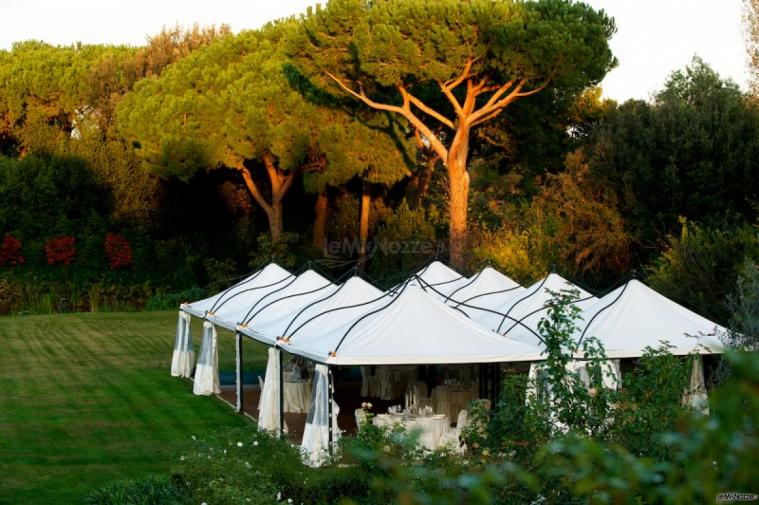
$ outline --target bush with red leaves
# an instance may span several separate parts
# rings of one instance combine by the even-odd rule
[[[54,237],[47,241],[45,248],[46,255],[48,264],[53,265],[59,264],[64,265],[68,265],[72,264],[76,256],[75,237],[70,236]]]
[[[22,254],[22,246],[21,241],[11,235],[6,235],[0,245],[0,266],[17,266],[24,263],[24,257]]]
[[[109,262],[110,269],[116,269],[130,266],[132,263],[132,251],[130,243],[123,235],[116,233],[108,233],[105,240],[105,249]]]

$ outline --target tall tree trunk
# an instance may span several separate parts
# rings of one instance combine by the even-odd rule
[[[452,266],[460,271],[464,269],[465,263],[465,255],[467,244],[467,224],[469,185],[470,181],[467,169],[467,161],[469,137],[468,129],[461,127],[457,132],[449,151],[449,157],[446,164],[448,170],[450,198],[449,203],[449,260]]]
[[[267,171],[271,188],[271,201],[268,201],[252,177],[250,171],[241,162],[236,168],[241,174],[248,190],[267,215],[269,230],[272,240],[276,241],[280,240],[283,229],[283,199],[292,184],[294,177],[294,173],[286,173],[282,171],[277,167],[273,156],[268,154],[264,156],[264,165]]]
[[[313,229],[313,244],[316,249],[323,248],[324,244],[327,217],[328,213],[328,197],[325,189],[323,192],[318,193],[315,205],[315,219]]]
[[[369,185],[365,182],[362,187],[360,210],[359,243],[359,260],[363,260],[366,257],[369,229],[369,219],[371,203],[371,195]],[[364,263],[360,262],[359,266],[363,271],[364,267]]]
[[[271,212],[267,213],[270,234],[271,236],[272,242],[278,242],[281,238],[283,227],[282,212],[283,214],[283,206],[281,200],[278,200],[271,204]]]
[[[415,207],[418,208],[422,206],[428,194],[433,172],[439,160],[438,156],[433,153],[430,153],[427,158],[424,164],[424,169],[417,179],[417,189],[415,201]]]
[[[451,118],[436,110],[411,93],[404,83],[398,83],[396,87],[402,99],[402,105],[376,102],[367,96],[361,83],[357,82],[358,90],[354,89],[344,81],[330,73],[325,74],[347,93],[374,109],[399,114],[406,118],[415,130],[419,141],[437,154],[448,170],[450,190],[449,259],[454,267],[462,269],[464,265],[467,236],[467,218],[469,179],[467,168],[468,145],[471,129],[495,118],[513,101],[535,94],[546,88],[553,76],[552,72],[539,85],[528,90],[523,89],[529,82],[528,78],[512,79],[506,82],[495,82],[486,75],[479,75],[471,70],[475,59],[469,58],[459,76],[445,81],[438,81],[438,86],[453,108],[456,117]],[[428,124],[415,112],[420,111],[455,134],[448,148]],[[454,91],[461,85],[467,86],[463,103]],[[477,100],[481,95],[482,99],[478,109]]]

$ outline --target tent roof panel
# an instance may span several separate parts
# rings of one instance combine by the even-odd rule
[[[584,333],[585,337],[594,336],[601,341],[610,357],[638,357],[642,355],[646,346],[658,348],[664,340],[674,347],[671,351],[676,354],[686,354],[695,350],[699,345],[707,347],[699,352],[705,353],[722,352],[723,346],[714,331],[727,331],[715,323],[689,310],[664,296],[637,280],[632,280],[603,297],[583,311],[584,324],[578,332],[577,339]]]
[[[296,339],[281,345],[285,350],[323,362],[336,365],[459,363],[475,363],[513,361],[527,361],[540,359],[539,352],[535,347],[503,337],[481,327],[456,310],[435,299],[419,287],[409,284],[396,296],[384,303],[382,310],[368,311],[362,319],[356,318],[319,335],[313,334],[307,339],[300,342]]]
[[[297,276],[277,285],[275,289],[270,289],[262,296],[249,299],[246,304],[241,303],[236,305],[234,309],[219,311],[213,316],[209,315],[207,319],[220,326],[234,330],[238,323],[258,324],[266,318],[279,317],[300,303],[306,304],[328,294],[328,290],[336,287],[335,285],[314,271],[309,269]]]
[[[270,292],[280,288],[289,280],[295,279],[295,276],[275,263],[271,263],[243,280],[228,288],[205,299],[180,305],[182,310],[198,317],[205,317],[207,312],[213,312],[219,314],[233,312],[244,306],[249,306],[256,301]]]
[[[482,306],[486,307],[501,300],[506,296],[510,296],[521,287],[517,282],[491,267],[486,267],[473,277],[469,278],[467,282],[448,293],[449,298],[447,301],[450,305],[455,306],[460,303]]]
[[[292,335],[298,329],[298,334],[297,338],[304,335],[312,328],[316,327],[322,331],[328,325],[342,324],[351,313],[349,309],[339,310],[334,309],[370,302],[382,296],[383,292],[359,277],[355,276],[338,286],[306,295],[292,298],[280,307],[270,312],[268,308],[245,327],[238,329],[243,333],[259,340],[274,344],[278,338]],[[362,305],[353,313],[366,310],[366,306]]]

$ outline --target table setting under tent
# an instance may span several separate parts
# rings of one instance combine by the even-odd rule
[[[621,382],[621,361],[640,358],[648,347],[658,347],[665,341],[674,355],[696,355],[684,401],[705,411],[706,392],[702,357],[723,352],[718,335],[722,328],[633,279],[598,297],[553,273],[525,287],[490,266],[467,278],[436,260],[384,292],[355,269],[334,280],[307,265],[293,273],[272,262],[228,288],[205,299],[180,305],[171,375],[192,379],[195,395],[220,395],[217,326],[235,333],[235,411],[252,413],[260,428],[282,436],[292,432],[286,424],[302,418],[302,451],[305,462],[318,467],[333,451],[342,432],[358,429],[367,421],[366,404],[376,407],[370,422],[383,427],[399,426],[419,431],[418,443],[430,450],[445,447],[461,451],[460,435],[474,402],[480,401],[489,407],[498,397],[503,373],[526,373],[532,388],[546,355],[537,323],[547,316],[548,304],[556,292],[572,290],[579,296],[575,303],[582,317],[574,338],[579,342],[592,336],[602,343],[608,356],[604,387],[618,387]],[[255,341],[267,346],[266,369],[255,381],[244,382],[243,349],[245,341]],[[191,332],[192,317],[202,320],[203,331],[196,362]],[[244,391],[251,388],[259,392],[256,405],[246,405]],[[567,366],[587,378],[581,355]]]

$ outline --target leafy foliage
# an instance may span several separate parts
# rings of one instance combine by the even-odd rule
[[[621,211],[630,221],[635,237],[646,245],[676,228],[679,215],[706,225],[722,227],[724,222],[732,224],[742,218],[751,222],[756,214],[754,206],[759,189],[754,173],[759,147],[759,110],[743,96],[734,83],[723,80],[701,60],[696,59],[684,70],[673,73],[662,91],[657,94],[653,103],[630,101],[609,112],[608,118],[591,136],[588,156],[591,173],[620,191]]]
[[[168,478],[160,477],[148,477],[143,479],[115,482],[93,492],[83,501],[87,505],[185,505],[189,503],[189,498],[184,491]]]
[[[667,247],[658,260],[649,270],[648,283],[667,297],[690,306],[697,312],[713,319],[726,322],[729,318],[726,303],[727,296],[734,292],[744,259],[752,261],[759,257],[759,244],[753,227],[745,226],[728,231],[702,227],[683,220],[680,237],[670,236],[667,240]]]

